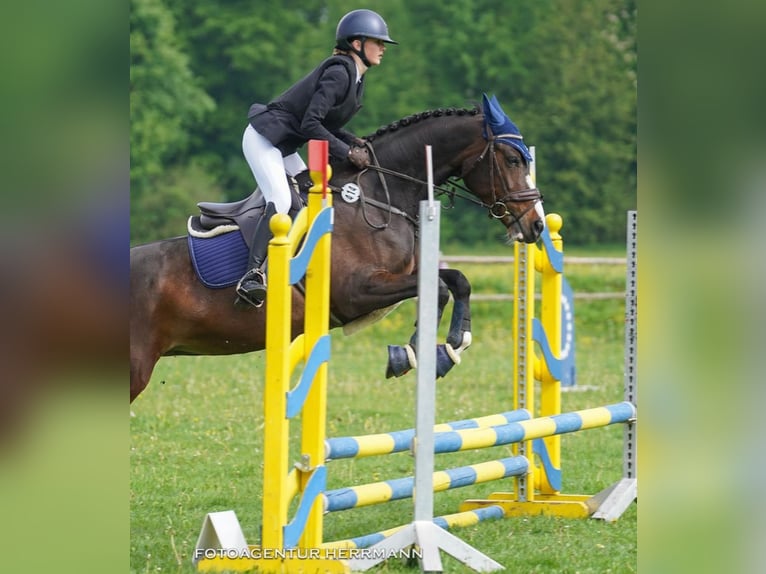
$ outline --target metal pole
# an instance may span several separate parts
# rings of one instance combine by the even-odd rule
[[[420,249],[418,291],[418,317],[417,342],[418,356],[416,412],[416,435],[415,500],[414,520],[433,520],[433,502],[432,477],[434,466],[434,450],[435,398],[438,285],[438,249],[440,238],[440,213],[433,200],[433,190],[431,156],[431,147],[427,146],[426,151],[428,178],[429,200],[420,204]]]
[[[626,236],[627,250],[625,317],[624,399],[637,407],[637,373],[636,369],[637,339],[637,211],[628,211]],[[624,431],[623,458],[623,478],[594,497],[600,503],[592,518],[601,519],[610,522],[617,520],[637,497],[636,452],[636,430],[634,421],[629,421]]]
[[[375,557],[348,561],[353,571],[364,571],[378,564],[394,553],[414,546],[420,549],[420,567],[422,572],[443,572],[440,551],[444,551],[476,571],[487,572],[503,569],[501,565],[437,525],[433,516],[433,481],[434,455],[433,451],[435,412],[437,310],[439,240],[439,204],[434,202],[430,145],[426,147],[426,155],[429,187],[428,200],[420,202],[419,248],[418,325],[417,347],[418,351],[418,366],[416,411],[414,521],[388,538],[373,546]]]

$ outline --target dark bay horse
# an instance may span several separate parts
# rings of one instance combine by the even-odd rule
[[[335,221],[332,242],[331,327],[348,326],[360,319],[417,296],[417,221],[419,202],[427,197],[425,146],[432,145],[433,181],[438,191],[451,178],[461,179],[469,199],[486,207],[490,216],[504,224],[509,241],[535,242],[545,227],[542,198],[528,174],[531,158],[519,132],[496,101],[484,96],[482,108],[433,110],[406,117],[367,137],[376,164],[361,173],[346,161],[332,164],[333,174],[329,183],[334,194]],[[131,402],[142,392],[161,356],[240,354],[265,348],[265,306],[235,305],[235,287],[209,289],[199,280],[192,264],[186,236],[131,248]],[[454,304],[446,346],[441,344],[443,372],[459,360],[459,354],[470,345],[470,283],[460,271],[454,269],[440,269],[439,318],[452,293]],[[414,334],[408,347],[391,350],[388,375],[401,375],[415,364]],[[303,294],[293,289],[293,334],[302,332]]]

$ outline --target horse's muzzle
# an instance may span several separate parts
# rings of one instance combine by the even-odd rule
[[[534,243],[539,239],[545,228],[545,214],[542,206],[542,202],[538,200],[517,216],[511,215],[510,209],[501,221],[506,225],[508,238],[510,242]]]
[[[526,243],[535,243],[541,236],[545,228],[545,219],[535,218],[530,223],[526,223],[523,219],[517,222],[516,226],[519,230],[519,234],[518,241]],[[535,217],[535,214],[530,214],[534,217]]]

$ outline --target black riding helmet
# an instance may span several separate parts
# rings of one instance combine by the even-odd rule
[[[343,50],[352,51],[360,57],[366,66],[371,66],[364,53],[364,43],[367,38],[371,38],[394,44],[399,44],[389,37],[387,24],[380,15],[373,11],[365,9],[358,9],[350,12],[343,16],[339,22],[336,31],[336,48]],[[357,38],[362,39],[362,48],[359,52],[351,46],[351,41]]]

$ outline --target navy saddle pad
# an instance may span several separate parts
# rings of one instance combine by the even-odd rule
[[[225,288],[235,285],[247,270],[247,265],[249,250],[239,230],[235,230],[208,238],[204,238],[188,235],[188,242],[191,261],[199,280],[206,286],[210,288]]]

